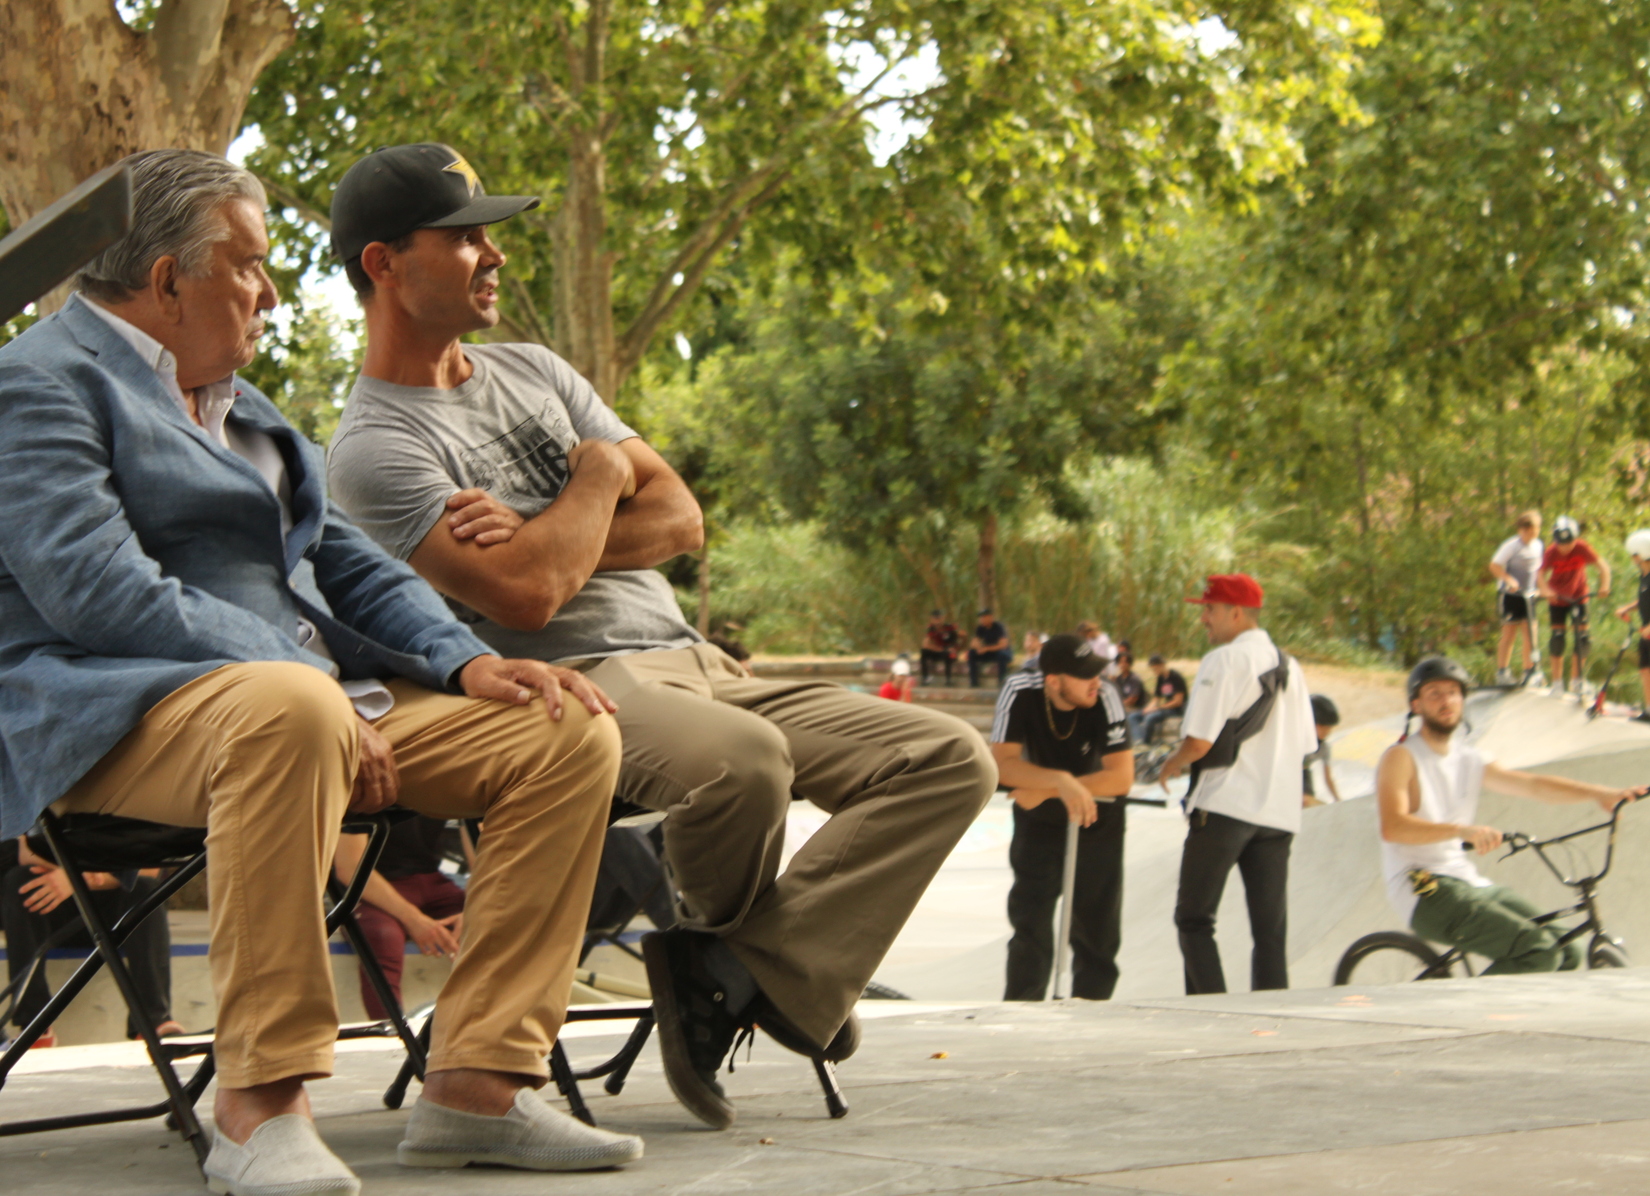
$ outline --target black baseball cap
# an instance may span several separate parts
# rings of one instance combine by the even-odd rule
[[[1053,636],[1043,643],[1038,654],[1038,668],[1045,675],[1066,675],[1085,680],[1100,676],[1106,664],[1095,652],[1090,644],[1079,636],[1067,633]]]
[[[538,197],[487,195],[476,172],[457,151],[441,143],[421,143],[380,148],[354,164],[339,182],[331,203],[331,240],[334,254],[344,263],[358,258],[366,246],[375,241],[391,242],[421,228],[461,227],[496,223],[539,205]]]

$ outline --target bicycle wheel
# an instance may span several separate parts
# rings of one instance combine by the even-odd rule
[[[1616,945],[1606,942],[1601,942],[1594,945],[1589,952],[1588,963],[1591,969],[1612,968],[1624,968],[1630,966],[1626,954]]]
[[[1445,959],[1431,945],[1417,936],[1403,932],[1389,931],[1366,935],[1354,942],[1342,956],[1335,971],[1334,985],[1374,985],[1404,983],[1424,979],[1466,978],[1469,974],[1459,956],[1452,957],[1447,966],[1439,967]]]

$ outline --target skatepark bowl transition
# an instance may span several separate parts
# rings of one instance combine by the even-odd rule
[[[581,1175],[403,1170],[393,1160],[406,1112],[384,1111],[378,1099],[401,1061],[391,1044],[369,1040],[340,1049],[336,1078],[311,1086],[322,1133],[374,1193],[783,1193],[1229,1194],[1283,1196],[1354,1192],[1448,1195],[1650,1191],[1650,968],[1331,988],[1335,959],[1360,934],[1397,927],[1378,878],[1371,768],[1398,728],[1395,719],[1348,730],[1333,741],[1343,802],[1308,810],[1295,848],[1291,906],[1292,991],[1184,998],[1170,914],[1182,821],[1174,811],[1131,806],[1121,983],[1115,1001],[1001,1004],[1008,804],[996,798],[944,868],[877,978],[912,999],[862,1001],[863,1046],[838,1069],[851,1112],[829,1120],[808,1063],[761,1037],[727,1080],[739,1123],[721,1134],[700,1128],[671,1098],[651,1045],[620,1096],[585,1086],[599,1123],[645,1136],[647,1157],[622,1171]],[[0,1193],[147,1193],[202,1190],[189,1150],[157,1121],[0,1139]],[[1615,717],[1588,722],[1575,702],[1526,693],[1475,695],[1468,708],[1476,739],[1505,764],[1619,785],[1650,781],[1650,729]],[[151,1099],[158,1087],[138,1048],[124,1043],[35,1051],[0,1092],[0,1118],[49,1115]],[[1650,964],[1650,807],[1627,811],[1601,902],[1608,928]],[[1486,796],[1482,820],[1537,836],[1589,824],[1598,811]],[[1234,986],[1248,970],[1240,881],[1234,877],[1221,912],[1221,942]],[[1565,894],[1533,858],[1520,857],[1485,871],[1556,907]],[[576,1065],[612,1052],[628,1024],[579,1023],[565,1035]],[[809,833],[811,812],[798,806],[792,842]],[[1578,868],[1602,845],[1594,838],[1577,843]]]

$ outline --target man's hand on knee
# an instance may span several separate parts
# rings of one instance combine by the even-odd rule
[[[399,795],[399,777],[392,744],[368,722],[358,717],[360,724],[360,760],[348,809],[352,812],[367,814],[378,812],[394,804]]]
[[[482,656],[470,660],[460,672],[460,684],[465,695],[520,705],[528,705],[538,694],[543,696],[551,720],[562,718],[564,690],[580,701],[592,715],[616,712],[617,706],[583,674],[575,670],[549,665],[539,661]]]

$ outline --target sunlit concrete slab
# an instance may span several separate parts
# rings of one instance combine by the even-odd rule
[[[762,1038],[727,1081],[741,1120],[724,1134],[699,1128],[671,1099],[651,1047],[622,1095],[589,1094],[602,1124],[643,1134],[648,1156],[624,1171],[574,1177],[493,1171],[427,1172],[398,1168],[393,1152],[407,1113],[384,1110],[378,1100],[400,1059],[388,1044],[341,1053],[337,1078],[313,1086],[323,1134],[364,1179],[367,1193],[639,1195],[645,1193],[1016,1193],[1312,1193],[1395,1190],[1418,1196],[1644,1190],[1647,1167],[1650,971],[1629,971],[1270,994],[1050,1005],[863,1003],[864,1045],[839,1071],[852,1110],[844,1120],[829,1119],[807,1064]],[[116,1190],[136,1196],[200,1190],[191,1159],[179,1140],[154,1121],[0,1140],[0,1171],[7,1194]],[[34,1064],[0,1091],[0,1118],[62,1112],[151,1097],[155,1080],[132,1056],[64,1056],[72,1071]],[[617,1044],[615,1035],[584,1032],[567,1042],[576,1060],[593,1058]]]

